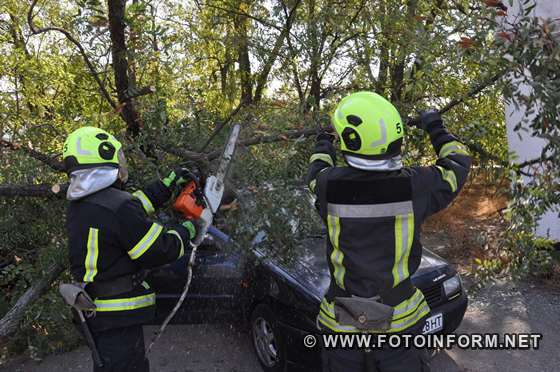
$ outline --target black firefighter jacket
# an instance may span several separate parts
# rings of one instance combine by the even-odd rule
[[[336,167],[336,153],[333,145],[327,140],[318,141],[310,163],[307,181],[310,188],[317,198],[316,205],[329,233],[327,241],[327,256],[331,277],[331,285],[322,302],[317,320],[319,326],[337,332],[358,332],[354,327],[339,324],[336,320],[333,301],[335,297],[354,295],[367,298],[404,288],[410,289],[386,303],[393,307],[394,311],[389,332],[400,332],[410,328],[428,315],[430,310],[422,292],[410,285],[410,276],[419,268],[422,252],[420,237],[422,222],[429,216],[447,206],[458,193],[465,182],[471,165],[471,159],[465,147],[439,122],[429,130],[431,141],[438,157],[435,165],[408,167],[395,171],[366,171],[347,166]]]
[[[69,239],[69,253],[72,277],[78,282],[88,283],[85,289],[93,295],[97,310],[94,316],[87,321],[94,332],[108,329],[145,323],[153,318],[155,313],[155,295],[148,283],[142,280],[141,270],[160,266],[178,259],[183,256],[190,237],[187,229],[180,225],[168,230],[158,223],[150,220],[149,216],[170,197],[170,192],[159,180],[149,185],[144,189],[131,194],[116,187],[109,187],[76,201],[71,201],[68,206],[66,226]],[[122,287],[122,283],[129,283],[132,277],[134,279],[126,292],[105,296],[101,293],[94,293],[92,289],[99,285],[104,288]]]

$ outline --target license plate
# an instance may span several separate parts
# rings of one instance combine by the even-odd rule
[[[443,319],[442,312],[438,314],[434,315],[426,319],[425,324],[423,328],[423,334],[435,333],[443,328]]]

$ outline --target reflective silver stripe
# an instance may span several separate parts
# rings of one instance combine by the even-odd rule
[[[142,204],[143,207],[147,214],[151,214],[155,212],[155,210],[152,203],[145,193],[140,190],[136,190],[132,195],[136,197]]]
[[[382,171],[402,169],[402,159],[400,155],[389,159],[381,160],[372,160],[344,154],[344,157],[347,163],[352,167],[364,170]]]
[[[92,155],[92,152],[88,150],[82,149],[81,144],[81,137],[78,137],[76,144],[76,149],[78,153],[78,154],[83,155]]]
[[[382,119],[380,119],[379,127],[381,132],[381,137],[379,140],[375,141],[370,144],[370,147],[376,147],[385,144],[387,141],[387,131],[385,121]]]
[[[345,204],[338,204],[328,203],[328,214],[343,218],[365,218],[388,217],[411,213],[413,209],[412,201],[401,202],[378,204],[355,205]]]
[[[134,260],[140,257],[143,253],[149,249],[151,245],[155,242],[163,230],[162,226],[154,222],[151,227],[144,237],[137,243],[135,247],[128,251],[129,256]]]

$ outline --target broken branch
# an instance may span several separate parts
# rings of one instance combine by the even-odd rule
[[[242,141],[237,144],[238,147],[246,147],[261,144],[278,142],[291,140],[292,139],[303,138],[317,135],[317,128],[312,129],[294,130],[279,134],[275,135],[264,135],[256,136],[246,140]],[[217,150],[207,154],[208,160],[212,160],[220,156],[221,151]],[[331,127],[325,127],[320,130],[331,130]]]
[[[64,172],[65,168],[64,164],[60,161],[57,160],[58,154],[50,155],[52,154],[45,154],[35,150],[30,146],[26,146],[14,143],[4,139],[0,139],[0,144],[13,150],[20,150],[24,152],[33,158],[42,162],[47,165],[52,169],[58,172]]]
[[[43,197],[64,198],[66,191],[68,187],[68,184],[53,184],[55,185],[47,184],[26,185],[8,184],[0,185],[0,197]]]

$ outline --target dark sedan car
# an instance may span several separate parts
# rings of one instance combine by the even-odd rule
[[[330,283],[323,236],[305,239],[288,258],[279,256],[262,245],[256,244],[242,254],[238,250],[232,251],[210,242],[200,248],[194,271],[194,278],[187,299],[175,318],[174,323],[192,323],[248,320],[258,358],[265,371],[320,370],[320,354],[318,349],[304,348],[303,337],[310,333],[316,333],[315,319],[322,296]],[[425,295],[432,311],[424,327],[424,332],[453,332],[461,322],[467,306],[467,298],[462,288],[459,276],[449,263],[425,249],[419,270],[412,277],[413,282]],[[161,321],[175,304],[186,280],[186,261],[182,260],[151,273],[149,279],[157,292],[157,320]]]

